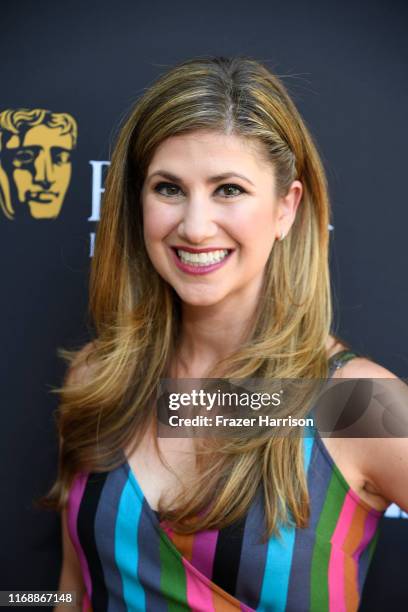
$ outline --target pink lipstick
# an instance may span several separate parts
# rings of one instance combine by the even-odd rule
[[[175,247],[170,247],[171,254],[177,268],[188,274],[195,275],[203,275],[217,270],[226,264],[226,263],[230,258],[233,252],[233,250],[222,247],[211,247],[198,249],[182,246],[177,246]],[[192,253],[204,253],[219,250],[229,250],[228,254],[220,261],[212,263],[198,265],[190,264],[187,262],[181,260],[177,253],[177,249],[183,250]]]

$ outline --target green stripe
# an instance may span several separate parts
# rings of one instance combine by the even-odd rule
[[[314,546],[311,567],[310,611],[322,612],[329,609],[328,578],[328,568],[331,549],[331,545],[330,541],[335,530],[344,501],[347,494],[347,490],[340,486],[336,474],[332,472],[324,503],[316,529]]]
[[[190,609],[187,603],[187,585],[185,569],[179,552],[166,534],[160,533],[160,538],[159,549],[161,569],[160,586],[162,594],[167,599],[168,605],[168,612],[180,612],[181,609]],[[173,553],[171,548],[174,548]]]
[[[329,365],[331,366],[334,361],[339,362],[343,364],[347,363],[350,360],[356,357],[358,357],[358,353],[355,352],[350,350],[344,350],[332,355],[329,359]]]
[[[380,530],[378,526],[375,534],[368,547],[368,564],[370,564],[372,559],[372,557],[376,548],[379,536],[379,534]]]

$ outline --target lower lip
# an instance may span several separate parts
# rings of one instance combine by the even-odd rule
[[[181,260],[172,248],[170,248],[173,258],[177,267],[184,272],[189,274],[196,275],[201,275],[210,273],[217,270],[226,264],[233,252],[234,251],[229,252],[227,256],[222,260],[218,262],[212,264],[204,265],[190,265],[181,261]]]

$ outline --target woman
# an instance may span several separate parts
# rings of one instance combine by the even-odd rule
[[[408,451],[405,440],[365,440],[310,437],[274,436],[272,430],[234,439],[157,439],[154,398],[160,378],[283,378],[370,377],[395,378],[389,371],[354,352],[331,333],[332,317],[328,255],[330,211],[323,168],[310,135],[282,83],[261,64],[248,58],[187,60],[164,75],[143,94],[121,130],[112,158],[91,270],[90,306],[96,329],[96,339],[75,355],[64,387],[58,422],[61,444],[59,477],[48,497],[48,504],[62,511],[64,558],[59,589],[76,591],[84,609],[103,610],[357,610],[366,572],[375,545],[379,518],[392,500],[408,509],[407,479]]]

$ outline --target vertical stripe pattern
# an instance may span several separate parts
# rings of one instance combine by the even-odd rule
[[[382,513],[370,508],[347,484],[316,431],[310,430],[303,439],[304,463],[310,497],[310,520],[305,530],[281,525],[279,538],[274,535],[266,541],[261,540],[264,530],[264,507],[261,489],[255,497],[247,515],[233,525],[220,530],[211,530],[190,535],[177,534],[167,525],[160,522],[157,514],[151,509],[127,460],[114,471],[100,474],[78,474],[71,487],[67,506],[68,530],[79,559],[86,591],[81,609],[97,612],[179,612],[185,611],[201,612],[302,611],[357,612],[365,579],[378,537],[378,524]],[[337,355],[335,365],[340,368],[341,356]],[[344,360],[351,359],[348,350]]]

